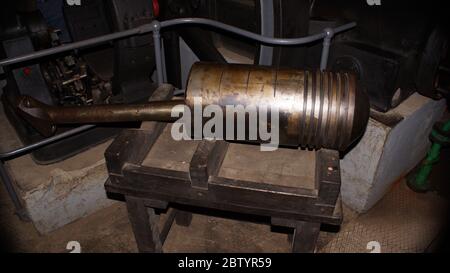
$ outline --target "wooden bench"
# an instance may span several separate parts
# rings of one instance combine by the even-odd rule
[[[271,225],[293,228],[292,245],[292,252],[314,252],[321,223],[338,225],[342,222],[341,205],[339,196],[340,190],[339,156],[337,151],[325,150],[312,151],[296,149],[281,148],[272,152],[261,152],[259,145],[242,144],[208,140],[194,141],[174,141],[170,134],[171,124],[146,122],[141,129],[127,130],[122,132],[109,147],[105,153],[110,179],[104,184],[108,194],[119,194],[125,197],[130,221],[132,225],[139,252],[161,252],[164,241],[174,220],[180,225],[190,225],[191,213],[182,206],[222,210],[244,214],[250,214],[269,217]],[[158,210],[169,210],[161,226]],[[167,98],[162,91],[152,99]]]

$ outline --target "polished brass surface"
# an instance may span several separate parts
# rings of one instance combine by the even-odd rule
[[[155,101],[142,104],[120,105],[106,105],[84,106],[57,107],[44,104],[28,96],[22,96],[19,101],[18,105],[19,113],[44,135],[51,135],[56,129],[55,124],[71,124],[94,123],[122,122],[137,121],[154,120],[166,122],[171,122],[178,119],[171,117],[171,111],[174,106],[185,103],[181,100],[165,101]]]
[[[368,100],[364,92],[357,90],[357,83],[354,75],[346,73],[341,73],[299,70],[240,64],[223,64],[197,63],[192,66],[187,85],[185,100],[156,102],[138,105],[114,105],[67,107],[56,107],[43,104],[29,97],[23,97],[19,100],[18,107],[19,112],[39,130],[44,133],[49,134],[54,130],[54,124],[65,123],[89,123],[149,120],[170,122],[177,119],[170,116],[172,108],[176,105],[184,103],[192,109],[194,105],[194,98],[201,98],[201,105],[205,107],[213,104],[221,107],[241,105],[245,107],[252,105],[258,108],[265,107],[269,109],[277,108],[279,112],[279,145],[300,146],[310,148],[327,148],[339,150],[344,150],[364,132],[369,114],[369,107]]]
[[[344,150],[359,136],[363,133],[369,116],[369,107],[368,100],[364,93],[356,88],[356,79],[353,74],[300,70],[237,64],[214,65],[206,63],[198,63],[192,66],[186,90],[186,104],[192,108],[195,97],[201,97],[204,106],[213,104],[223,106],[232,105],[276,107],[279,109],[279,122],[280,144],[313,148],[331,148],[339,150]]]

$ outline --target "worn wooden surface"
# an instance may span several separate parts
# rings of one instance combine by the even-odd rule
[[[136,135],[127,140],[118,138],[112,146],[117,147],[116,154],[126,153],[131,155],[134,151],[126,150],[127,144],[141,150],[149,149],[149,154],[140,162],[128,161],[120,157],[111,156],[106,160],[112,160],[111,165],[121,166],[120,171],[110,172],[110,181],[105,184],[107,191],[121,194],[134,196],[163,203],[159,207],[172,203],[204,207],[297,220],[336,224],[341,222],[343,216],[334,214],[340,181],[338,169],[338,152],[324,150],[319,152],[284,149],[289,160],[283,163],[282,149],[276,157],[267,155],[275,152],[260,152],[258,146],[254,146],[230,143],[218,150],[226,151],[223,161],[217,156],[216,143],[205,141],[174,141],[170,135],[170,126],[166,126],[154,143],[139,141],[150,132],[145,130],[135,130]],[[255,175],[259,169],[260,180],[253,180],[251,175],[227,176],[225,168],[247,172],[244,167],[246,163]],[[302,171],[296,167],[295,154],[300,155],[301,161],[310,169]],[[266,179],[264,174],[269,171],[280,176],[288,176],[280,180],[286,183],[281,183],[273,177]],[[281,168],[271,168],[271,162],[275,162]],[[237,147],[250,151],[239,154]],[[233,162],[232,158],[238,156],[239,160]],[[195,152],[203,155],[195,157]],[[144,144],[143,148],[137,144]],[[320,161],[320,165],[313,162]],[[243,157],[248,157],[244,162]]]
[[[281,148],[275,151],[269,152],[262,152],[259,145],[255,145],[230,143],[218,173],[218,176],[230,179],[261,183],[265,183],[274,185],[316,190],[315,179],[315,172],[316,152],[312,151],[286,148]],[[186,172],[189,172],[189,164],[200,142],[191,140],[183,141],[176,141],[171,137],[170,130],[171,126],[169,123],[163,131],[142,163],[143,166]]]
[[[191,217],[188,208],[197,207],[263,216],[267,216],[272,224],[293,228],[292,252],[313,252],[321,223],[340,224],[342,220],[339,196],[340,177],[339,168],[339,156],[337,152],[328,150],[312,151],[283,148],[269,152],[262,152],[259,145],[231,143],[218,140],[189,140],[175,141],[171,135],[171,124],[151,123],[144,129],[125,132],[115,140],[105,155],[108,162],[110,178],[104,185],[108,193],[116,193],[125,195],[129,209],[130,218],[140,251],[159,252],[174,219],[181,225],[189,225]],[[165,220],[159,220],[156,210],[166,210],[170,209]],[[146,211],[143,207],[150,207]]]
[[[154,209],[146,207],[141,199],[130,196],[126,196],[126,200],[129,219],[131,224],[138,248],[140,252],[147,252],[151,253],[158,252],[162,252],[162,244],[160,236],[159,225],[159,217],[155,213]]]
[[[275,151],[269,152],[262,152],[259,145],[236,144],[232,143],[229,148],[219,173],[220,177],[256,182],[260,182],[275,185],[292,187],[310,189],[315,189],[315,158],[316,153],[312,151],[285,148],[281,148]]]
[[[169,123],[164,129],[160,136],[155,143],[143,161],[141,165],[152,167],[180,171],[189,172],[189,164],[196,149],[199,143],[199,141],[188,140],[184,141],[176,141],[172,138],[170,132],[171,126]]]

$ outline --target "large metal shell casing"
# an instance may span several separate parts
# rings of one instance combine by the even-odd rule
[[[357,81],[354,74],[290,69],[238,64],[219,64],[195,63],[191,69],[186,90],[186,104],[192,108],[196,97],[200,98],[203,106],[214,104],[225,108],[228,105],[276,106],[279,111],[279,145],[298,146],[309,148],[327,148],[339,150],[345,150],[364,132],[369,115],[369,106],[367,96],[357,88]]]
[[[278,135],[278,141],[269,140],[273,144],[311,148],[326,148],[344,151],[365,131],[369,113],[369,105],[367,95],[357,88],[357,81],[354,75],[345,73],[310,71],[238,64],[223,64],[197,63],[192,66],[187,85],[185,100],[155,101],[137,105],[108,105],[61,107],[46,105],[28,96],[19,98],[17,108],[20,114],[45,135],[53,132],[56,124],[75,123],[93,123],[139,121],[147,120],[171,122],[178,120],[171,115],[174,106],[185,103],[195,115],[196,109],[194,102],[201,100],[201,108],[210,105],[218,105],[225,119],[225,127],[231,123],[227,118],[232,118],[234,123],[228,129],[234,131],[232,135],[225,131],[224,137],[228,140],[242,140],[252,142],[261,142],[268,141],[247,134],[258,125],[257,132],[270,131],[270,137]],[[250,114],[245,113],[245,124],[236,122],[237,116],[227,116],[227,106],[255,109],[256,115],[261,114],[260,109],[272,111],[269,116],[278,117],[278,127],[272,119],[268,123],[260,124],[260,116],[255,120],[257,124],[250,122]],[[245,136],[239,135],[242,139],[229,137],[234,135],[243,124]],[[278,110],[278,115],[273,115],[274,109]],[[200,121],[208,122],[203,116]],[[278,129],[278,134],[271,129]]]

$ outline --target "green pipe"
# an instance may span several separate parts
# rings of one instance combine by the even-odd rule
[[[416,175],[411,176],[407,183],[410,188],[415,191],[420,192],[424,192],[430,190],[430,185],[428,179],[433,167],[433,164],[439,160],[440,152],[442,145],[439,143],[434,142],[429,150],[425,159],[421,164],[420,168],[417,170]],[[432,136],[444,142],[450,142],[450,138],[440,135],[435,129],[431,133]],[[442,131],[446,132],[450,131],[450,119],[442,126]]]

